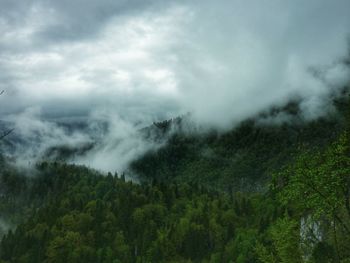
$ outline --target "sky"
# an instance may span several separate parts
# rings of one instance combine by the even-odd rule
[[[304,119],[313,119],[325,113],[330,107],[330,96],[338,93],[349,81],[349,68],[344,62],[349,58],[350,0],[248,0],[244,1],[232,0],[168,0],[0,0],[0,90],[6,91],[0,98],[0,118],[13,121],[23,137],[25,131],[40,130],[41,134],[49,135],[58,128],[47,123],[47,119],[92,119],[101,116],[113,123],[114,130],[131,130],[124,127],[147,126],[151,123],[189,113],[198,123],[221,129],[227,129],[245,119],[253,116],[269,107],[282,105],[292,99],[299,99]],[[57,141],[68,135],[58,132]]]
[[[311,117],[318,115],[325,97],[348,81],[348,69],[341,63],[348,54],[348,36],[350,27],[350,2],[346,0],[317,0],[301,1],[256,0],[240,1],[235,0],[203,1],[125,0],[0,0],[0,89],[7,91],[1,99],[0,114],[19,113],[34,107],[39,108],[43,115],[60,117],[89,116],[95,111],[106,110],[133,122],[149,122],[177,116],[189,112],[199,121],[218,126],[226,126],[250,116],[273,104],[280,104],[293,97],[302,97],[305,114]]]

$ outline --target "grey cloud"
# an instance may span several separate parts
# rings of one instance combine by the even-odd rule
[[[53,1],[45,0],[11,1],[1,0],[0,31],[7,33],[0,40],[0,70],[1,88],[8,90],[8,94],[3,97],[1,113],[17,112],[34,105],[42,107],[45,114],[53,116],[64,115],[88,115],[89,111],[101,108],[113,108],[121,116],[134,122],[144,119],[148,122],[190,111],[198,121],[221,127],[227,127],[272,105],[284,103],[293,95],[303,98],[302,104],[306,118],[313,118],[321,114],[330,93],[334,93],[349,81],[348,69],[339,62],[347,55],[347,37],[350,20],[348,13],[350,2],[345,0],[328,1],[324,0],[297,1],[211,1],[207,0],[173,1],[147,0],[118,1],[106,0],[99,1],[75,0]],[[320,74],[315,76],[310,69],[316,69]]]
[[[33,4],[35,2],[32,0],[14,1],[10,0],[1,0],[0,2],[1,10],[0,8],[0,13],[2,20],[6,20],[8,23],[15,24],[19,23],[25,17],[24,15]]]
[[[150,122],[160,118],[167,118],[173,113],[178,112],[175,101],[165,92],[160,91],[164,87],[172,85],[167,75],[171,74],[162,68],[158,60],[156,48],[161,48],[162,42],[168,34],[165,29],[157,30],[154,19],[142,17],[134,22],[134,17],[122,22],[117,19],[105,29],[98,38],[89,40],[85,39],[71,43],[54,43],[51,47],[28,49],[24,51],[9,52],[2,50],[0,57],[0,68],[4,69],[0,75],[4,81],[0,84],[7,92],[3,98],[1,111],[2,115],[15,111],[23,111],[26,107],[35,105],[42,107],[46,115],[88,114],[94,108],[102,108],[109,107],[120,110],[120,115],[126,117],[127,114],[134,122],[143,119]],[[15,44],[21,45],[13,35]],[[151,23],[144,27],[144,23]]]
[[[340,89],[349,83],[349,67],[343,63],[349,55],[347,39],[350,21],[350,1],[300,0],[280,1],[276,0],[220,1],[201,0],[175,1],[148,0],[144,1],[80,0],[71,1],[31,0],[0,0],[0,88],[7,92],[0,97],[0,114],[14,125],[18,136],[23,142],[18,153],[24,161],[37,160],[48,147],[64,144],[75,145],[99,141],[98,145],[86,156],[73,161],[104,170],[124,170],[131,160],[148,150],[160,146],[149,143],[138,136],[137,130],[153,122],[191,112],[199,127],[204,124],[225,129],[274,105],[281,106],[292,98],[299,98],[304,119],[317,118],[328,109],[330,95],[339,93]],[[90,126],[86,132],[69,133],[54,122],[63,121],[89,120],[92,126],[100,122],[107,122],[111,128],[107,133]],[[283,114],[264,121],[291,121],[291,117]]]
[[[175,70],[180,76],[183,107],[191,108],[198,120],[221,126],[226,126],[253,115],[267,107],[288,101],[289,96],[302,96],[305,118],[314,118],[322,114],[329,94],[349,83],[349,68],[342,66],[341,60],[348,55],[346,38],[348,33],[350,20],[346,13],[350,6],[349,1],[246,1],[243,5],[242,1],[220,1],[222,2],[203,1],[193,2],[194,20],[186,29],[184,33],[185,42],[179,44],[180,61]],[[326,82],[311,73],[311,68],[316,68],[325,75],[333,74],[338,75],[337,79],[328,78]]]
[[[22,1],[0,0],[1,9],[0,14],[2,21],[11,27],[20,26],[28,22],[28,17],[34,16],[38,19],[36,24],[37,28],[33,35],[33,40],[35,45],[58,43],[56,41],[78,41],[85,38],[89,39],[93,38],[110,19],[114,17],[125,17],[139,12],[143,12],[156,8],[158,11],[164,5],[163,1],[155,0],[102,0],[98,1],[92,0],[76,0],[72,1],[64,0],[60,1],[50,0],[26,0]]]

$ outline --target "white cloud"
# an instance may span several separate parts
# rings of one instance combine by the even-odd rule
[[[280,103],[293,94],[305,98],[304,105],[306,112],[314,112],[313,116],[320,114],[314,105],[322,109],[322,98],[348,81],[348,70],[337,65],[324,69],[347,54],[346,36],[350,20],[345,10],[349,5],[347,1],[339,0],[331,4],[326,1],[289,1],[285,2],[275,1],[262,2],[258,1],[221,1],[217,2],[207,1],[176,1],[166,4],[153,1],[152,9],[131,2],[129,6],[122,1],[113,3],[107,0],[100,4],[92,3],[80,7],[90,15],[77,10],[79,3],[48,4],[38,0],[33,2],[27,12],[22,12],[21,22],[10,25],[5,15],[0,27],[5,36],[1,42],[0,57],[0,66],[3,70],[1,88],[11,90],[13,95],[4,102],[3,112],[35,105],[44,107],[44,112],[65,107],[89,113],[92,104],[94,109],[109,107],[120,110],[119,115],[125,116],[134,108],[140,109],[143,115],[148,115],[152,118],[171,116],[191,111],[197,120],[217,126],[229,126],[273,104]],[[319,68],[327,81],[322,81],[309,72],[310,67]],[[77,37],[60,36],[67,33],[68,27]],[[78,20],[82,23],[84,37],[78,31]],[[101,16],[99,9],[108,13],[108,19]],[[110,6],[112,12],[106,12],[106,6]],[[85,31],[91,26],[91,36]],[[172,106],[163,108],[166,103]]]
[[[346,0],[329,1],[325,0],[262,1],[258,0],[184,1],[114,1],[108,0],[46,1],[40,0],[16,1],[0,0],[2,7],[0,13],[0,88],[8,91],[2,97],[0,113],[9,114],[20,126],[29,123],[22,117],[34,114],[30,108],[40,108],[43,115],[65,116],[86,115],[100,111],[112,112],[120,126],[117,130],[129,131],[127,135],[119,135],[126,140],[115,150],[108,147],[108,141],[116,139],[105,138],[99,152],[94,152],[89,162],[98,167],[107,166],[118,157],[122,162],[116,166],[123,167],[131,158],[149,147],[135,138],[134,123],[149,124],[153,121],[176,116],[190,111],[198,122],[222,128],[226,128],[272,105],[285,103],[291,96],[301,98],[305,118],[314,118],[323,113],[329,101],[329,94],[336,92],[349,82],[349,69],[339,62],[348,55],[348,44],[346,40],[350,23],[350,2]],[[63,140],[69,140],[65,134],[53,132],[58,128],[45,122],[44,117],[38,122],[33,122],[45,138],[51,133]],[[31,130],[18,128],[31,134]],[[58,142],[51,138],[50,143]]]
[[[166,60],[168,56],[169,42],[175,35],[181,22],[181,17],[185,10],[175,9],[160,15],[155,16],[148,14],[138,17],[112,19],[101,31],[96,39],[91,39],[73,42],[67,42],[37,50],[14,53],[6,53],[0,57],[0,65],[4,66],[11,75],[9,83],[13,86],[16,91],[13,96],[8,98],[8,103],[4,102],[4,109],[37,105],[45,106],[49,102],[54,104],[62,100],[68,103],[78,100],[83,107],[89,108],[89,100],[95,100],[97,107],[123,103],[124,97],[132,98],[130,103],[139,104],[148,107],[147,103],[156,103],[161,100],[173,100],[177,90],[175,73],[170,70],[161,60]],[[14,105],[13,100],[22,101],[21,105]],[[3,88],[8,89],[4,84]],[[159,58],[161,52],[163,56]]]

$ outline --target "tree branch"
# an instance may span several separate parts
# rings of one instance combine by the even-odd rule
[[[325,195],[319,190],[318,190],[316,186],[315,186],[310,182],[304,181],[305,185],[309,187],[309,188],[315,192],[321,197],[323,198],[325,202],[329,205],[332,211],[332,214],[337,221],[341,224],[348,234],[350,234],[350,230],[348,227],[343,221],[336,213],[335,211],[336,209],[329,201],[326,195]]]
[[[7,136],[15,130],[13,129],[9,129],[11,130],[6,131],[1,135],[0,136],[0,140],[1,140]]]

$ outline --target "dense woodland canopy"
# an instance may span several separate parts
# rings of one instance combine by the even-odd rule
[[[14,167],[2,158],[0,172],[0,219],[7,223],[10,229],[3,237],[0,246],[0,262],[207,262],[259,262],[263,263],[278,262],[288,263],[303,262],[350,262],[350,118],[346,113],[347,102],[337,101],[338,115],[307,123],[271,125],[257,125],[252,120],[225,134],[211,133],[204,135],[179,132],[172,134],[167,145],[155,152],[150,152],[133,163],[130,171],[137,172],[140,182],[125,181],[125,174],[113,174],[103,175],[97,171],[63,162],[42,162],[30,171]]]
[[[320,149],[336,139],[344,129],[346,112],[348,108],[346,98],[334,100],[334,106],[338,112],[309,122],[305,121],[300,114],[297,103],[290,103],[285,107],[272,109],[260,116],[244,121],[234,129],[224,133],[213,130],[202,133],[181,127],[187,125],[184,119],[175,119],[171,121],[166,121],[156,125],[160,129],[169,134],[169,138],[165,146],[155,151],[150,151],[140,158],[134,161],[131,165],[132,172],[140,176],[141,180],[151,181],[155,178],[158,180],[199,183],[217,189],[223,189],[227,191],[257,191],[269,181],[272,173],[292,161],[300,152],[300,147],[307,149]],[[263,121],[268,117],[275,116],[284,112],[290,116],[290,121],[275,124]],[[174,125],[176,132],[172,133]]]

